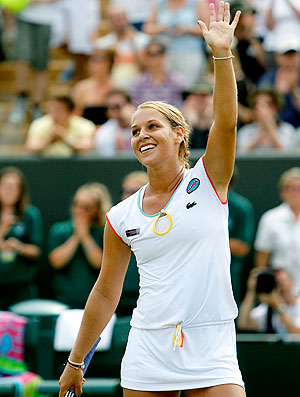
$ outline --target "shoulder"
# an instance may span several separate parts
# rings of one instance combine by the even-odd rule
[[[70,121],[72,126],[76,126],[93,130],[95,129],[95,124],[91,121],[84,118],[80,116],[72,115]]]
[[[90,89],[93,84],[91,79],[90,78],[86,78],[76,83],[73,88],[73,93],[75,93],[75,95],[81,93],[79,94],[85,93]]]
[[[110,133],[118,128],[118,122],[114,119],[110,119],[107,121],[97,129],[96,134],[98,137],[99,135],[101,136],[105,134],[110,134]]]
[[[113,213],[113,215],[122,214],[122,215],[126,213],[130,210],[131,210],[132,206],[136,206],[138,201],[139,196],[142,188],[129,197],[121,201],[111,208],[109,212],[107,213],[108,219]]]
[[[29,129],[29,134],[31,130],[39,130],[37,129],[48,127],[52,125],[53,123],[53,118],[49,115],[45,115],[35,120],[30,124]]]
[[[32,218],[40,218],[41,216],[40,210],[35,206],[33,205],[29,205],[26,209],[25,213],[27,217],[28,216]]]
[[[261,219],[262,222],[268,223],[272,223],[277,221],[280,219],[285,218],[289,211],[286,204],[284,203],[282,203],[282,204],[265,212],[262,216]]]

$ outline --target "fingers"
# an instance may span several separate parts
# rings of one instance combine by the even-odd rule
[[[224,19],[224,1],[220,1],[219,6],[219,15],[218,19],[219,21],[223,21]]]
[[[82,386],[81,385],[79,386],[75,386],[75,394],[76,396],[80,396],[82,393]]]
[[[209,23],[211,24],[216,21],[216,17],[214,5],[213,3],[210,3],[209,8]]]
[[[203,21],[199,20],[197,22],[201,30],[203,36],[208,30],[206,25]]]
[[[230,5],[227,1],[225,4],[224,11],[224,22],[229,23],[230,23]]]
[[[238,23],[241,13],[241,11],[237,11],[232,22],[232,24],[231,24],[234,29],[235,29]]]
[[[220,1],[219,6],[218,17],[218,21],[223,21],[229,24],[230,22],[230,3],[228,2]],[[214,5],[210,3],[210,9],[209,7],[210,13],[210,23],[215,21],[216,20],[215,13]],[[233,29],[237,26],[241,13],[241,11],[237,11],[233,19],[232,24]]]

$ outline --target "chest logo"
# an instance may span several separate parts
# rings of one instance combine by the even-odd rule
[[[188,194],[189,194],[195,191],[200,185],[200,180],[197,178],[193,178],[189,183],[186,190]]]
[[[189,209],[195,206],[196,205],[198,204],[194,201],[191,203],[190,202],[186,204],[186,208]]]
[[[125,232],[127,237],[132,237],[140,234],[140,228],[136,228],[134,229],[126,230]]]

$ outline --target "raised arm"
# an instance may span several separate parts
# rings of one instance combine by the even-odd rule
[[[219,2],[219,19],[217,22],[214,5],[210,4],[209,10],[210,14],[209,26],[207,27],[203,21],[198,21],[204,37],[208,45],[211,47],[214,59],[215,77],[213,102],[214,112],[214,121],[210,131],[206,152],[204,157],[206,169],[210,178],[222,201],[226,201],[227,197],[227,189],[233,170],[235,155],[236,127],[237,117],[237,92],[235,76],[232,61],[232,56],[230,48],[233,39],[234,31],[239,19],[240,11],[237,12],[231,24],[230,23],[230,8],[229,3]]]
[[[112,230],[110,226],[106,224],[104,235],[104,244],[103,259],[100,274],[91,292],[87,302],[81,326],[74,346],[71,353],[70,358],[73,362],[81,363],[86,355],[90,350],[98,337],[102,332],[112,316],[116,308],[120,298],[123,282],[129,261],[131,252],[129,247],[118,238]],[[80,395],[82,386],[82,371],[71,368],[67,365],[60,379],[60,392],[59,397],[63,397],[69,388],[74,385],[76,395]]]

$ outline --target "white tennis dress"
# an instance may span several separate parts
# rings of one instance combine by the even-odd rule
[[[183,179],[166,206],[162,209],[170,215],[159,218],[154,228],[157,232],[164,233],[169,227],[172,218],[172,226],[167,234],[158,235],[154,232],[153,224],[159,214],[148,216],[142,211],[142,201],[146,185],[135,194],[113,207],[107,214],[109,224],[120,239],[130,246],[136,258],[140,276],[140,295],[133,313],[129,338],[121,369],[121,385],[126,388],[137,390],[152,391],[177,390],[191,389],[231,383],[244,386],[237,362],[234,319],[237,315],[237,309],[232,292],[230,274],[230,257],[228,227],[228,204],[221,202],[206,172],[203,156],[192,169],[186,171]]]

